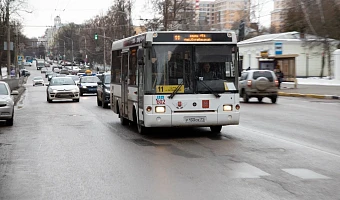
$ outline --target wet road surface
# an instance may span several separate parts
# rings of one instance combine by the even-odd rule
[[[340,101],[333,101],[293,98],[279,98],[277,104],[271,104],[268,99],[263,103],[253,102],[241,105],[241,122],[239,126],[224,127],[220,136],[212,136],[208,128],[176,129],[156,129],[146,136],[139,135],[134,127],[125,127],[121,125],[117,116],[109,109],[104,109],[96,105],[96,96],[88,95],[81,97],[80,102],[55,102],[50,104],[46,102],[46,87],[33,87],[29,78],[26,92],[16,109],[14,127],[8,127],[0,123],[0,199],[196,199],[340,199],[339,187],[340,183],[340,130],[339,126],[340,112]],[[41,73],[31,69],[32,73]]]

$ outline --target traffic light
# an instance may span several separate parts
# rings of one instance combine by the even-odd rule
[[[99,34],[95,33],[94,38],[96,40],[98,40],[98,35]]]

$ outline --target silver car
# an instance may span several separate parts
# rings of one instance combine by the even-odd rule
[[[0,81],[0,120],[6,120],[6,125],[11,126],[13,125],[14,115],[14,102],[12,98],[11,99],[11,95],[17,95],[19,91],[13,90],[12,93],[9,86],[6,82]]]
[[[34,77],[32,81],[33,82],[33,86],[40,85],[44,85],[44,82],[43,77],[39,76],[38,77]]]
[[[47,100],[50,104],[53,100],[63,100],[70,99],[78,103],[80,98],[79,93],[79,89],[72,78],[70,77],[52,77],[49,84],[48,83],[47,92]]]

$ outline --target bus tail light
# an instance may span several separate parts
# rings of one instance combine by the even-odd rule
[[[252,81],[250,80],[247,81],[247,86],[250,87],[252,86]]]
[[[232,105],[223,105],[223,111],[232,111],[233,109]]]
[[[149,105],[146,109],[147,112],[151,112],[152,111],[152,107],[150,106]]]
[[[236,110],[239,110],[240,109],[240,105],[238,104],[235,106]]]
[[[165,110],[165,106],[156,106],[155,108],[155,112],[158,113],[165,113],[166,109]]]

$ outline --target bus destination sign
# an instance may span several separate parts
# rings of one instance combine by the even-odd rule
[[[174,37],[174,41],[178,41],[191,42],[210,42],[212,41],[211,36],[210,34],[175,34]]]
[[[189,42],[187,43],[196,42],[232,42],[232,37],[231,33],[184,33],[180,33],[176,32],[174,33],[158,33],[156,37],[153,38],[153,42],[185,42],[183,43]]]

